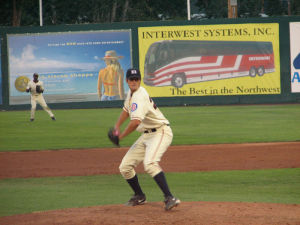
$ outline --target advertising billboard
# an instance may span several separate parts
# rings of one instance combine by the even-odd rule
[[[48,103],[71,102],[97,101],[114,100],[122,99],[128,90],[127,85],[125,85],[124,72],[132,66],[131,45],[131,30],[110,30],[108,31],[64,32],[54,33],[37,33],[8,35],[8,43],[9,53],[8,57],[9,65],[9,104],[29,104],[29,94],[25,92],[28,81],[32,79],[33,73],[39,73],[39,79],[43,81],[45,88],[44,96]]]
[[[276,23],[268,24],[250,24],[204,25],[174,26],[154,27],[144,27],[138,28],[139,44],[140,67],[142,74],[143,85],[153,97],[197,96],[236,95],[281,94],[280,77],[279,34],[279,25]]]
[[[294,93],[299,93],[300,91],[300,44],[299,40],[300,34],[300,22],[292,22],[294,23],[290,23],[290,45],[291,71],[291,92]]]

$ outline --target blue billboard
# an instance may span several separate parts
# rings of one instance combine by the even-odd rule
[[[38,73],[40,80],[44,82],[45,90],[44,95],[47,102],[69,102],[100,101],[102,95],[117,94],[107,91],[106,82],[102,80],[103,73],[108,72],[119,78],[110,77],[123,83],[117,85],[113,92],[118,92],[122,87],[123,95],[129,90],[125,84],[124,73],[132,65],[131,46],[131,30],[112,30],[106,31],[71,32],[49,33],[22,34],[8,35],[8,43],[9,53],[8,57],[9,65],[9,105],[22,104],[29,104],[29,94],[25,92],[26,86],[29,80],[32,80],[33,73]],[[108,57],[110,60],[108,66]]]

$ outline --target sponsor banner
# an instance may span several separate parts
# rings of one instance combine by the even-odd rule
[[[140,67],[142,75],[142,84],[153,97],[196,96],[241,95],[281,94],[280,77],[279,34],[279,23],[269,23],[267,24],[236,24],[214,25],[171,26],[155,27],[142,27],[138,28]]]
[[[29,94],[25,92],[28,81],[33,79],[32,74],[38,72],[40,80],[44,82],[45,90],[44,95],[48,103],[94,101],[103,100],[115,100],[120,91],[127,93],[128,88],[125,82],[124,73],[132,65],[131,46],[131,30],[114,30],[112,31],[65,32],[53,33],[44,33],[8,35],[9,63],[9,104],[26,104],[30,103],[30,99]],[[102,75],[99,78],[100,70]]]
[[[291,69],[291,92],[294,93],[299,93],[300,91],[300,44],[299,40],[300,34],[300,22],[294,22],[290,23],[290,49]]]

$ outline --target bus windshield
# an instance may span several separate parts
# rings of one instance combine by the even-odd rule
[[[153,72],[157,59],[157,55],[158,49],[161,43],[157,42],[153,44],[152,44],[149,48],[147,53],[145,57],[145,69],[144,67],[145,73],[149,73]]]

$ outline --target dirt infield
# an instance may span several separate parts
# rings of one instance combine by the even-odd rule
[[[56,224],[64,225],[73,224],[83,225],[92,224],[129,224],[133,225],[152,224],[216,224],[220,225],[227,224],[294,224],[300,225],[300,205],[254,203],[201,202],[184,202],[177,208],[169,212],[163,211],[163,202],[150,202],[143,206],[133,207],[128,207],[121,205],[102,206],[74,209],[70,209],[41,212],[37,212],[30,214],[9,216],[0,218],[0,224],[31,224],[35,225]],[[286,143],[271,143],[208,145],[180,146],[171,146],[162,160],[161,165],[166,172],[212,171],[217,170],[239,170],[285,168],[300,168],[300,142],[290,142]],[[126,148],[117,148],[113,149],[93,149],[46,151],[0,152],[0,179],[7,178],[21,178],[53,176],[80,176],[102,174],[117,174],[120,161],[127,150]],[[141,165],[136,171],[143,172]]]

